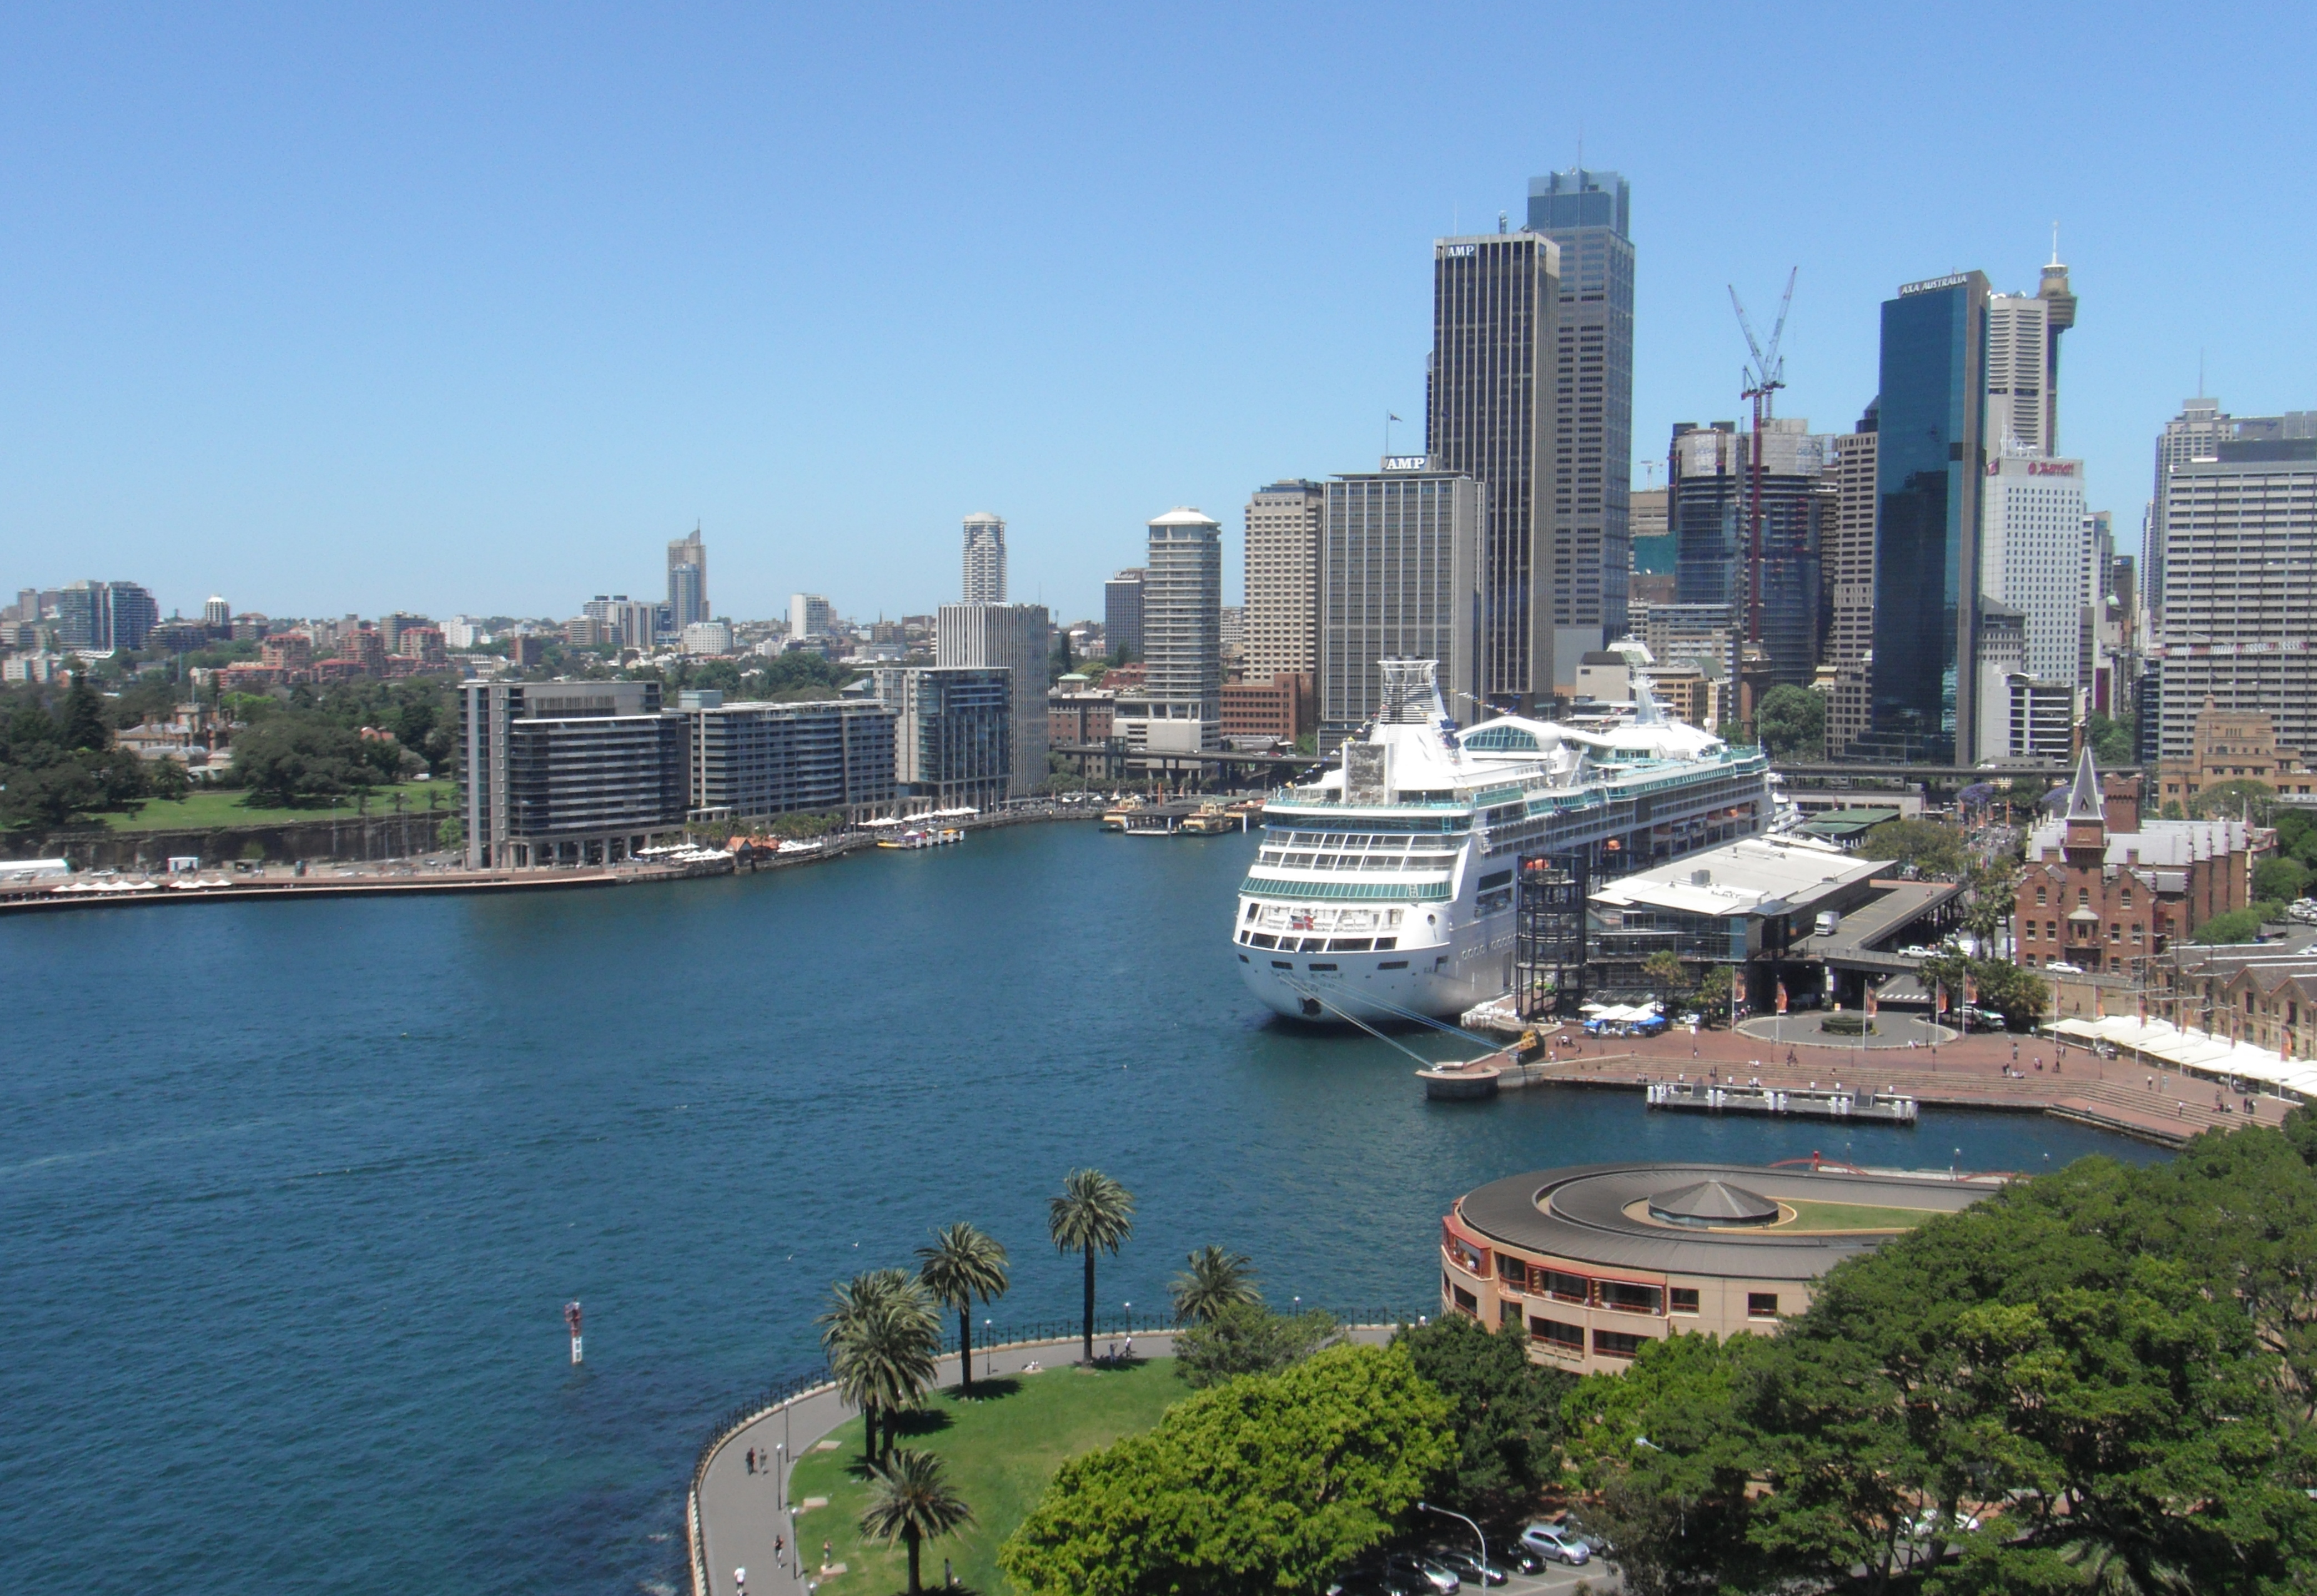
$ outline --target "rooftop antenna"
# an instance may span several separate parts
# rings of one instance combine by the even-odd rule
[[[2052,233],[2053,238],[2051,264],[2057,265],[2061,263],[2059,250],[2059,222],[2055,219],[2052,224]]]

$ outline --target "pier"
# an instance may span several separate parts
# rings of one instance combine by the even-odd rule
[[[1919,1105],[1914,1098],[1898,1093],[1857,1092],[1838,1089],[1794,1091],[1765,1086],[1659,1081],[1646,1085],[1646,1099],[1650,1108],[1713,1113],[1749,1113],[1829,1119],[1867,1120],[1913,1125],[1919,1117]]]
[[[1761,1089],[1796,1098],[1838,1093],[1858,1101],[1906,1099],[1917,1109],[1945,1108],[2045,1114],[2166,1146],[2178,1146],[2206,1129],[2277,1125],[2296,1103],[2272,1095],[2247,1098],[2222,1090],[2211,1080],[2126,1058],[2110,1058],[2062,1037],[1980,1032],[1922,1047],[1839,1048],[1808,1042],[1781,1044],[1740,1031],[1677,1030],[1652,1038],[1590,1038],[1544,1021],[1537,1025],[1543,1046],[1525,1062],[1515,1058],[1512,1048],[1417,1072],[1428,1100],[1484,1101],[1503,1092],[1543,1086],[1650,1094],[1652,1085],[1677,1088],[1671,1106],[1690,1107],[1685,1092]],[[1855,1113],[1796,1116],[1892,1123]]]

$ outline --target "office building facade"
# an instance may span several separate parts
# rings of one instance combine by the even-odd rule
[[[1341,475],[1327,485],[1320,545],[1319,697],[1320,749],[1329,752],[1374,715],[1383,701],[1382,660],[1416,658],[1437,661],[1437,679],[1451,715],[1469,725],[1486,717],[1478,706],[1483,602],[1479,554],[1485,539],[1483,491],[1472,477],[1393,460],[1381,472]]]
[[[693,818],[750,823],[799,812],[839,814],[854,822],[890,813],[896,798],[896,709],[881,701],[850,700],[783,703],[723,701],[720,693],[704,691],[683,693],[680,706],[689,723],[689,800]]]
[[[157,604],[148,591],[136,583],[87,580],[70,583],[56,593],[53,605],[58,644],[65,651],[97,654],[142,648],[159,620]]]
[[[2317,412],[2288,412],[2279,415],[2236,418],[2222,410],[2216,399],[2202,397],[2183,400],[2181,414],[2168,423],[2156,441],[2153,490],[2144,523],[2139,577],[2151,637],[2160,635],[2166,589],[2165,557],[2168,480],[2172,468],[2199,459],[2218,459],[2218,446],[2223,442],[2274,441],[2317,436]]]
[[[1559,460],[1557,384],[1561,279],[1559,246],[1540,234],[1524,232],[1438,239],[1434,245],[1434,342],[1427,378],[1427,452],[1432,468],[1472,477],[1483,485],[1481,698],[1500,709],[1530,710],[1551,698],[1557,681],[1573,684],[1580,656],[1604,641],[1600,613],[1580,614],[1579,594],[1598,593],[1561,537],[1552,478]]]
[[[1635,255],[1630,232],[1630,187],[1621,174],[1575,168],[1530,180],[1526,228],[1554,242],[1560,253],[1552,493],[1555,523],[1552,602],[1556,633],[1572,629],[1594,646],[1627,629],[1628,577],[1632,566],[1630,514]]]
[[[894,756],[897,795],[915,809],[966,807],[986,810],[1002,807],[1009,789],[1012,708],[1010,673],[1002,668],[879,666],[871,673],[877,700],[895,712]]]
[[[2008,452],[1987,461],[1982,486],[1982,583],[1983,595],[2019,610],[2025,622],[2025,670],[2039,681],[2080,687],[2086,607],[2094,598],[2087,587],[2088,566],[2082,463]]]
[[[997,667],[1008,672],[1010,709],[1009,797],[1021,798],[1039,790],[1048,774],[1049,615],[1043,605],[993,603],[944,604],[938,609],[936,634],[936,664],[944,667]]]
[[[1873,689],[1874,736],[1891,753],[1943,763],[1976,746],[1973,656],[1978,633],[1980,497],[1987,452],[1982,433],[1984,336],[1989,285],[1983,273],[1970,272],[1905,285],[1882,307]]]
[[[1143,583],[1145,569],[1135,567],[1120,571],[1105,584],[1105,641],[1114,657],[1141,658],[1142,653]]]
[[[1834,513],[1822,545],[1822,575],[1827,590],[1828,630],[1820,658],[1828,690],[1827,749],[1830,757],[1840,758],[1872,726],[1870,669],[1874,640],[1878,405],[1870,404],[1854,432],[1831,437],[1825,479],[1834,489]]]
[[[992,513],[980,513],[963,518],[962,602],[970,604],[1004,604],[1006,601],[1006,522]]]
[[[631,857],[657,834],[682,825],[687,794],[687,723],[681,712],[663,712],[657,682],[468,681],[461,685],[461,770],[465,780],[466,863],[470,869],[605,865]]]
[[[2280,745],[2299,751],[2317,750],[2317,435],[2233,438],[2211,443],[2213,458],[2196,457],[2171,468],[2165,480],[2162,630],[2152,654],[2160,706],[2157,753],[2169,762],[2191,757],[2196,714],[2209,702],[2223,713],[2266,712]]]
[[[1245,569],[1244,671],[1248,681],[1268,683],[1282,674],[1311,675],[1319,667],[1319,578],[1320,528],[1328,491],[1317,482],[1297,479],[1278,481],[1256,491],[1246,508]]]
[[[1195,509],[1177,508],[1148,522],[1148,560],[1141,586],[1141,635],[1146,672],[1142,684],[1120,693],[1114,715],[1114,728],[1131,750],[1175,753],[1212,749],[1220,746],[1221,666],[1221,558],[1220,524]]]
[[[1810,432],[1805,418],[1769,418],[1763,431],[1761,492],[1762,542],[1758,596],[1752,548],[1753,438],[1725,421],[1705,429],[1677,423],[1668,456],[1668,505],[1677,548],[1676,600],[1681,604],[1727,604],[1750,634],[1758,601],[1760,638],[1775,682],[1803,685],[1813,680],[1824,629],[1821,548],[1836,513],[1836,499],[1822,478],[1828,440]]]

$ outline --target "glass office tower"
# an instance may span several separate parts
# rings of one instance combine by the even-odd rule
[[[1874,734],[1882,753],[1947,763],[1976,746],[1973,682],[1979,604],[1979,506],[1985,451],[1982,432],[1985,327],[1990,283],[1982,272],[1971,272],[1906,285],[1882,306],[1873,688]]]

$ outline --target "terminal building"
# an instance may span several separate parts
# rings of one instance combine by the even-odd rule
[[[1807,1307],[1818,1280],[1834,1265],[1931,1218],[1964,1208],[1998,1188],[1993,1179],[1875,1173],[1803,1164],[1789,1168],[1639,1163],[1589,1165],[1533,1172],[1490,1182],[1461,1198],[1443,1221],[1441,1309],[1522,1339],[1532,1361],[1581,1373],[1623,1371],[1648,1342],[1677,1333],[1767,1333]]]

